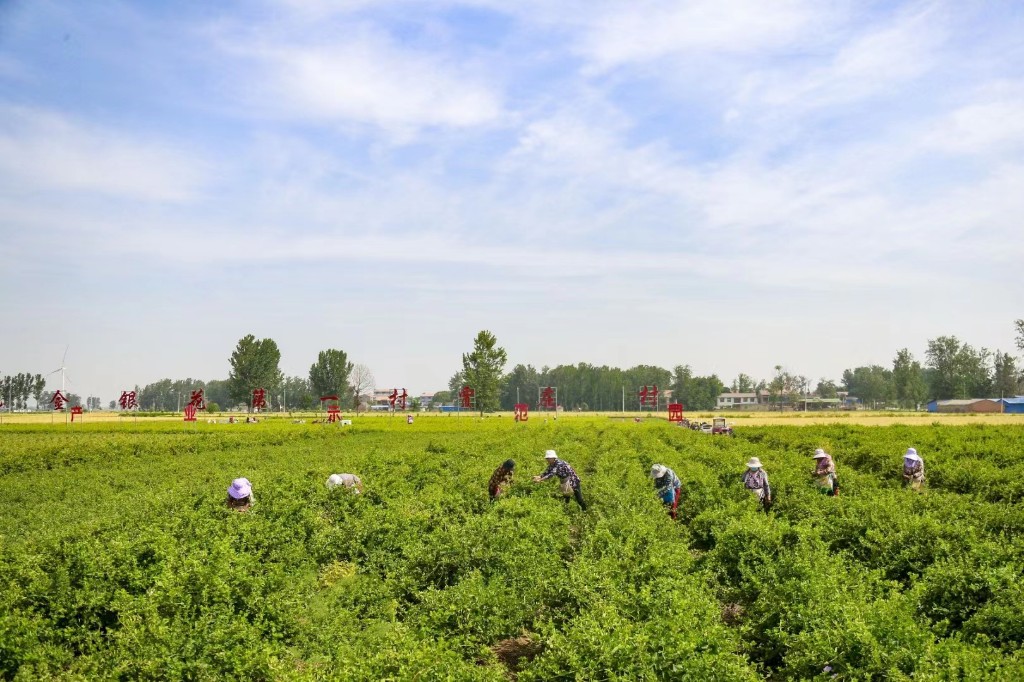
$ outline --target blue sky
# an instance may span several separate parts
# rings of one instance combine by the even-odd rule
[[[234,343],[247,332],[279,341],[287,374],[305,374],[320,348],[339,347],[372,369],[379,385],[431,391],[444,386],[479,329],[494,330],[513,363],[691,364],[698,373],[769,375],[777,363],[808,377],[838,377],[850,365],[888,362],[903,345],[922,356],[927,338],[952,333],[977,346],[1013,349],[1012,321],[1024,314],[1024,6],[1018,3],[717,1],[673,2],[315,1],[81,3],[41,1],[0,3],[0,315],[0,373],[51,370],[70,343],[67,364],[75,392],[111,400],[123,387],[167,377],[223,378]]]

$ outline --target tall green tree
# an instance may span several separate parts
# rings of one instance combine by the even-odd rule
[[[1002,353],[997,350],[993,357],[993,380],[992,397],[999,397],[1016,396],[1022,388],[1021,383],[1022,378],[1017,368],[1014,357],[1007,353]]]
[[[348,361],[347,355],[344,351],[336,349],[327,349],[319,352],[317,361],[309,369],[309,383],[317,397],[328,395],[337,395],[341,403],[346,405],[350,404],[351,392],[349,378],[354,365]]]
[[[254,335],[250,334],[240,339],[230,359],[230,371],[228,379],[229,395],[236,404],[241,403],[250,404],[252,391],[257,388],[264,388],[272,393],[282,381],[283,375],[279,367],[281,353],[276,343],[271,339],[256,339]]]
[[[475,391],[476,403],[481,415],[486,411],[496,410],[499,406],[502,373],[507,360],[507,352],[502,348],[497,346],[497,340],[494,334],[483,329],[475,338],[472,352],[462,355],[463,367],[462,371],[466,381]]]
[[[895,398],[895,391],[893,383],[892,371],[877,365],[859,367],[845,370],[843,374],[843,381],[844,387],[850,395],[859,398],[863,404],[877,407]]]
[[[977,350],[953,336],[942,336],[928,341],[926,356],[931,379],[930,392],[933,398],[940,399],[984,397],[990,393],[992,386],[992,378],[989,363],[992,354],[985,348]]]
[[[752,377],[744,373],[740,373],[733,382],[731,388],[731,392],[748,393],[755,391],[755,383]]]
[[[838,388],[834,381],[822,377],[817,384],[815,391],[815,395],[820,398],[825,399],[833,399],[837,398]]]
[[[928,391],[923,368],[906,347],[898,351],[893,363],[892,380],[895,397],[899,405],[904,408],[912,408],[926,400]]]
[[[1016,332],[1017,331],[1016,343],[1019,350],[1024,351],[1024,319],[1019,319],[1015,321]]]

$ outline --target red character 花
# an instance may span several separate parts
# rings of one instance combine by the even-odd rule
[[[529,408],[528,404],[524,403],[517,403],[514,407],[514,416],[516,422],[528,421],[528,412]]]

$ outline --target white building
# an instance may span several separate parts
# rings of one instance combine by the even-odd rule
[[[727,392],[719,395],[716,402],[716,408],[720,410],[755,409],[762,404],[760,396],[756,393],[739,393]]]

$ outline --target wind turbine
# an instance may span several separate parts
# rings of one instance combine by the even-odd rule
[[[69,343],[66,347],[65,352],[62,359],[60,367],[49,373],[47,376],[50,376],[59,372],[60,372],[61,376],[61,393],[66,399],[65,382],[65,372],[66,368],[64,363],[65,363],[67,353],[69,348]]]

